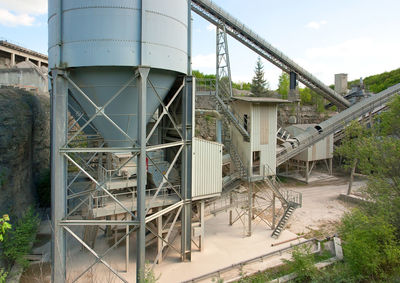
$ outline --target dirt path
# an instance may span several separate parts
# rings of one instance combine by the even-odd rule
[[[347,192],[348,184],[344,178],[340,178],[340,179],[304,186],[291,187],[291,189],[301,192],[303,195],[303,206],[295,211],[288,224],[287,229],[292,232],[301,235],[306,234],[317,237],[330,236],[336,232],[336,226],[343,214],[351,209],[354,205],[338,200],[339,194]],[[354,182],[354,190],[365,185],[363,181]]]

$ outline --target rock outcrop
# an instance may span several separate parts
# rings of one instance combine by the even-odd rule
[[[19,216],[28,206],[36,204],[36,192],[35,185],[49,169],[50,161],[50,99],[48,94],[39,94],[16,88],[4,87],[0,89],[0,199],[0,213],[10,213]]]

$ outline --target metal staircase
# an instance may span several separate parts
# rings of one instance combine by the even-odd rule
[[[295,206],[289,205],[288,205],[283,215],[278,224],[274,230],[271,236],[274,238],[278,238],[280,234],[283,230],[287,223],[290,217],[296,208]]]
[[[239,115],[229,108],[229,106],[225,104],[223,100],[217,94],[213,96],[211,96],[214,100],[220,111],[218,112],[222,113],[227,120],[234,125],[243,137],[245,141],[249,142],[250,140],[250,135],[249,133],[244,127],[245,124],[243,119]]]
[[[229,148],[229,152],[231,159],[232,162],[234,163],[235,167],[239,173],[241,179],[247,179],[248,175],[248,171],[247,168],[241,159],[235,147],[230,142]]]
[[[277,176],[265,176],[266,169],[264,169],[264,183],[273,191],[275,195],[281,202],[285,210],[282,216],[274,230],[271,236],[274,238],[278,238],[280,234],[283,230],[295,209],[302,206],[302,194],[298,192],[283,189],[281,182]]]

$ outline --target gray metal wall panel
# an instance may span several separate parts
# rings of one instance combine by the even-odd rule
[[[217,143],[195,138],[193,140],[193,169],[192,198],[198,198],[222,193],[222,144]]]

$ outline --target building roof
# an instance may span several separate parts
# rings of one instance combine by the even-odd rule
[[[277,98],[265,97],[233,97],[233,99],[241,101],[257,103],[287,103],[290,101],[286,100]]]
[[[35,51],[22,47],[4,40],[0,40],[0,46],[2,46],[18,51],[34,56],[38,57],[47,61],[48,60],[48,56],[45,55]]]

